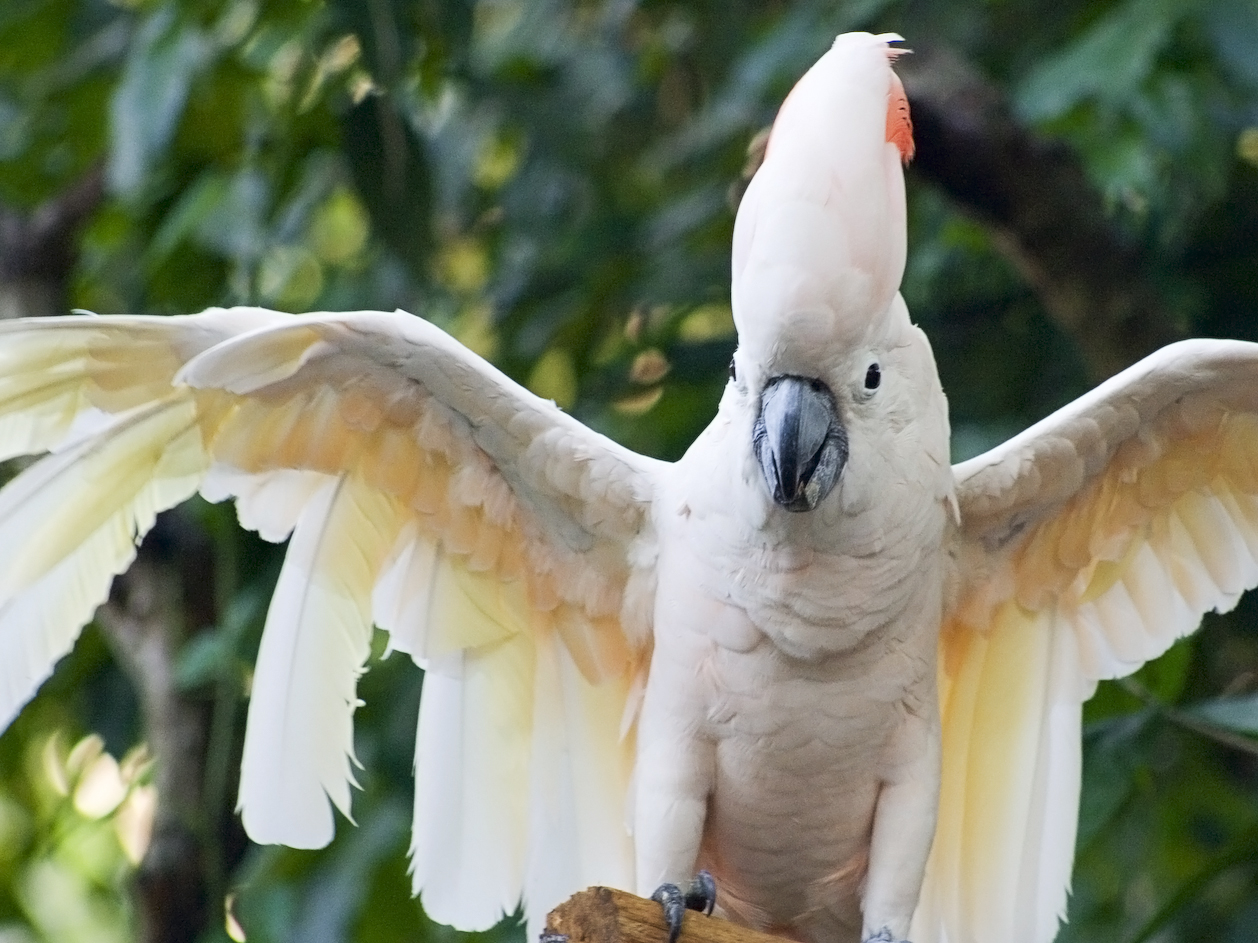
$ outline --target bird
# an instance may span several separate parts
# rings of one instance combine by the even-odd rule
[[[286,314],[253,307],[217,308],[190,316],[81,315],[0,323],[0,458],[42,454],[0,490],[0,723],[7,725],[71,646],[159,513],[194,495],[234,502],[242,526],[289,545],[266,619],[252,684],[238,801],[245,829],[256,842],[319,848],[352,806],[356,688],[376,625],[426,671],[416,735],[412,883],[432,919],[483,930],[523,903],[534,934],[549,908],[588,884],[650,892],[709,871],[725,918],[807,943],[1050,942],[1066,909],[1080,793],[1081,708],[1100,680],[1131,673],[1258,583],[1258,344],[1196,339],[1164,348],[982,456],[951,465],[948,409],[929,343],[898,293],[907,254],[904,165],[914,151],[909,106],[895,70],[898,35],[841,34],[786,97],[736,216],[730,293],[739,342],[715,419],[677,462],[630,452],[514,382],[431,323],[401,311]]]

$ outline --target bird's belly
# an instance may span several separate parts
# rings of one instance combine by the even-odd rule
[[[712,716],[716,766],[700,857],[701,863],[716,875],[724,907],[735,919],[795,936],[820,921],[840,935],[857,934],[860,926],[859,890],[866,866],[874,811],[881,779],[885,743],[899,723],[895,705],[873,704],[857,695],[851,684],[797,683],[798,705],[764,704],[747,714],[731,708],[725,717]]]
[[[938,573],[928,568],[907,576],[906,604],[873,614],[855,591],[844,595],[841,588],[861,584],[851,573],[835,573],[820,564],[792,570],[788,587],[750,583],[735,596],[719,594],[710,566],[683,545],[673,545],[667,559],[661,556],[658,598],[669,600],[655,612],[655,645],[639,725],[640,762],[670,765],[675,750],[681,772],[664,783],[683,797],[698,782],[707,786],[697,862],[717,876],[720,906],[737,921],[801,939],[839,943],[860,939],[860,897],[880,788],[903,771],[903,730],[936,710],[934,646],[938,622]],[[638,804],[669,814],[674,798],[665,794]],[[650,859],[654,849],[645,846],[638,855]],[[823,644],[795,644],[800,640],[821,639]]]

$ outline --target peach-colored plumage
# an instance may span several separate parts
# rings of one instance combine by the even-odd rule
[[[912,938],[917,943],[1048,943],[1065,907],[1079,794],[1081,705],[1099,680],[1130,672],[1258,582],[1258,345],[1203,340],[1169,347],[988,454],[950,469],[947,410],[929,346],[898,294],[906,243],[902,162],[913,154],[912,127],[889,36],[841,35],[785,102],[736,222],[731,276],[740,349],[716,419],[677,464],[630,453],[518,386],[434,326],[399,311],[293,316],[247,307],[176,318],[80,317],[0,324],[0,457],[49,452],[0,491],[0,719],[10,719],[68,649],[158,513],[199,489],[211,501],[234,497],[242,525],[290,546],[266,622],[252,693],[239,800],[253,838],[309,847],[331,839],[335,808],[350,815],[356,689],[375,624],[427,671],[417,734],[412,877],[430,915],[468,929],[486,928],[523,900],[534,932],[549,906],[589,883],[649,889],[706,865],[716,873],[729,916],[812,942]],[[774,431],[793,409],[834,476],[826,486],[787,501]],[[772,388],[792,402],[767,418]]]
[[[1100,679],[1125,676],[1196,628],[1205,611],[1230,609],[1258,575],[1258,388],[1254,345],[1195,340],[1167,347],[1004,445],[956,468],[962,521],[953,591],[957,601],[941,629],[940,686],[945,741],[940,821],[915,930],[915,943],[962,937],[983,943],[1013,939],[1050,940],[1065,909],[1079,790],[1079,710]]]

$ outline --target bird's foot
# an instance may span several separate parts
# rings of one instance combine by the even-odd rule
[[[875,933],[865,938],[861,943],[908,943],[908,941],[897,940],[888,928],[884,927]]]
[[[667,943],[676,943],[681,930],[685,910],[695,910],[711,915],[716,899],[716,885],[712,876],[707,870],[700,870],[684,893],[677,885],[669,883],[663,884],[652,893],[651,899],[661,904],[669,930]]]
[[[569,937],[567,934],[544,932],[539,935],[538,943],[569,943]]]

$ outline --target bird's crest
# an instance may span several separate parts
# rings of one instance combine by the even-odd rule
[[[907,164],[913,157],[915,152],[909,103],[901,80],[893,73],[886,119],[886,141],[895,145],[899,151],[902,163]],[[888,49],[888,53],[894,56],[908,51]]]
[[[903,273],[907,241],[902,166],[914,152],[907,96],[891,65],[904,51],[888,45],[901,39],[893,34],[849,33],[837,38],[832,48],[802,77],[780,108],[771,133],[764,160],[741,203],[735,229],[733,261],[733,307],[741,340],[757,349],[782,351],[784,361],[774,367],[808,374],[823,351],[848,348],[883,325]]]

